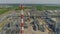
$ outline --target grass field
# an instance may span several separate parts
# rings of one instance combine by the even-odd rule
[[[2,14],[8,11],[6,10],[8,9],[0,9],[0,14]]]
[[[37,9],[38,10],[53,10],[60,9],[60,6],[34,6],[30,7],[24,7],[24,9],[32,9],[33,7]],[[14,10],[19,10],[21,9],[17,6],[13,7],[16,9]]]
[[[12,8],[0,8],[0,14],[2,14],[7,12]]]
[[[24,7],[24,9],[29,9],[36,8],[38,10],[51,10],[60,9],[60,6],[33,6],[31,7]],[[5,8],[0,8],[0,14],[2,14],[6,12],[8,12],[8,10],[15,9],[16,10],[20,10],[20,7],[18,6],[11,6],[13,7]]]
[[[60,9],[60,6],[36,6],[37,10],[53,10]]]

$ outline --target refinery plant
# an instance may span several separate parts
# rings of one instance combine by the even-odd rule
[[[0,5],[1,6],[0,9],[0,34],[60,34],[60,7],[58,6],[59,7],[55,6],[57,7],[53,6],[50,6],[46,7],[48,6],[36,5],[29,5],[21,4],[17,5],[17,4],[12,6],[11,4],[9,5],[4,5],[6,6],[2,5],[4,6]],[[50,9],[50,7],[51,7],[51,8]]]

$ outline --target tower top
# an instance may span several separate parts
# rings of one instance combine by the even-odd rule
[[[23,5],[20,5],[20,9],[24,9]]]

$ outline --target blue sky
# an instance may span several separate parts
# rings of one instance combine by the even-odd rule
[[[60,0],[0,0],[0,4],[3,3],[4,4],[5,3],[10,4],[11,3],[15,3],[26,4],[60,4]]]

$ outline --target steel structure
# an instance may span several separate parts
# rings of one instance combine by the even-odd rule
[[[21,18],[20,16],[21,20],[20,26],[21,28],[20,33],[23,34],[24,34],[24,17],[23,10],[23,6],[21,5],[20,9],[21,7],[21,16],[20,14]]]

